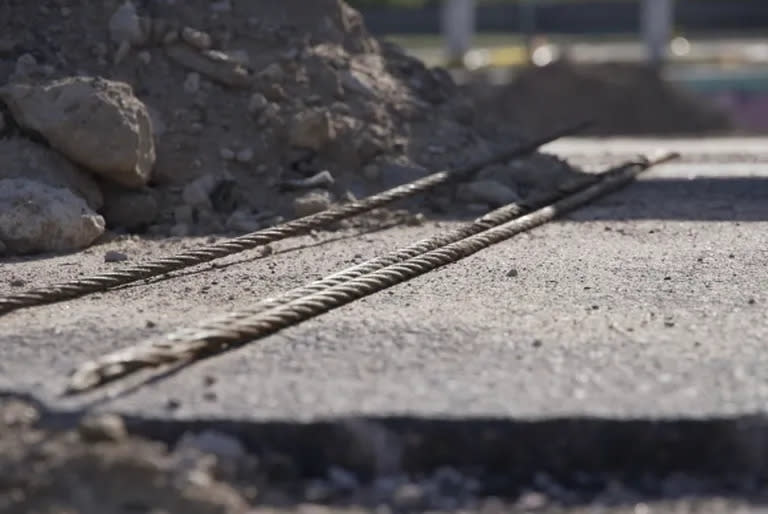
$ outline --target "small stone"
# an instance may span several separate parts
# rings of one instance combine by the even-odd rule
[[[154,328],[156,327],[156,323],[155,322],[151,320],[147,320],[145,324],[145,327],[148,328]]]
[[[293,119],[290,134],[290,142],[294,147],[310,149],[316,151],[320,150],[336,138],[336,133],[329,113],[322,109],[312,109],[314,110],[305,111],[298,113]]]
[[[263,94],[259,93],[254,93],[251,97],[249,101],[248,108],[249,113],[253,115],[257,115],[263,112],[266,108],[269,102]]]
[[[331,197],[329,192],[325,191],[315,191],[294,199],[294,212],[297,217],[304,217],[328,209],[331,205]]]
[[[216,377],[210,375],[206,375],[204,378],[204,385],[207,387],[214,385],[217,381]]]
[[[166,408],[170,410],[176,410],[180,408],[182,403],[178,400],[173,398],[169,398],[166,403]]]
[[[143,50],[145,51],[138,52],[137,57],[141,63],[145,65],[149,65],[150,64],[152,59],[151,55],[149,51]]]
[[[124,253],[112,250],[105,252],[104,257],[104,262],[109,263],[120,262],[128,260],[128,256]]]
[[[538,492],[524,492],[519,498],[516,503],[517,507],[524,511],[530,511],[541,510],[548,504],[548,497]]]
[[[200,50],[209,50],[212,46],[212,39],[207,33],[188,27],[184,27],[181,32],[181,37],[184,42],[191,46]]]
[[[12,287],[22,287],[27,284],[26,283],[23,279],[13,279],[9,281],[9,285]]]
[[[328,170],[324,170],[306,179],[292,180],[284,181],[282,185],[285,189],[305,189],[326,188],[330,188],[335,182],[333,175]]]
[[[175,29],[171,29],[163,36],[162,40],[163,44],[167,45],[171,45],[179,40],[179,32]]]
[[[407,510],[423,509],[426,505],[427,495],[422,487],[416,484],[409,483],[402,485],[396,489],[393,495],[392,500],[395,506],[400,509]]]
[[[78,428],[78,432],[82,440],[90,442],[107,442],[105,441],[118,442],[127,438],[127,431],[123,420],[120,416],[113,414],[97,414],[87,416],[81,420]]]
[[[128,42],[129,44],[138,45],[142,44],[145,38],[136,9],[132,2],[126,1],[120,6],[110,18],[108,26],[111,40],[117,43]]]
[[[252,161],[254,157],[254,153],[252,149],[246,148],[239,151],[236,155],[236,160],[241,163],[248,163]]]
[[[222,159],[229,161],[231,161],[235,159],[236,155],[235,151],[231,149],[226,147],[222,147],[220,150],[220,155]]]
[[[258,79],[265,82],[280,83],[284,80],[285,74],[281,65],[277,63],[272,63],[266,67],[257,74]]]
[[[518,270],[514,268],[513,268],[508,271],[507,276],[513,278],[518,276]]]
[[[193,94],[198,92],[200,88],[200,77],[199,73],[193,72],[187,74],[186,78],[183,85],[184,91],[190,94]]]

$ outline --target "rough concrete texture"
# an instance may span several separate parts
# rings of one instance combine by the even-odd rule
[[[732,163],[721,177],[722,167],[683,164],[663,166],[629,189],[573,214],[568,221],[550,224],[456,264],[221,357],[208,361],[113,404],[138,413],[164,415],[166,398],[176,395],[182,404],[175,416],[216,415],[230,417],[305,419],[356,414],[394,414],[539,417],[572,415],[625,416],[733,415],[762,410],[768,395],[760,347],[766,336],[764,267],[766,263],[762,165]],[[321,239],[349,238],[342,244],[318,244],[307,238],[277,244],[271,256],[251,261],[259,252],[230,257],[223,262],[246,262],[168,280],[6,316],[7,357],[2,358],[4,386],[28,390],[49,399],[62,386],[65,372],[78,361],[184,324],[216,311],[243,307],[256,298],[283,290],[430,234],[439,228],[430,223],[361,236],[347,233],[323,235]],[[194,239],[176,242],[130,240],[88,250],[86,254],[7,264],[9,279],[1,286],[10,293],[13,280],[23,280],[26,287],[111,268],[100,258],[107,249],[119,249],[135,262],[200,243]],[[226,377],[217,384],[218,402],[199,402],[197,384],[205,374]],[[65,352],[53,350],[52,333],[59,340],[78,341]],[[40,374],[13,363],[30,361],[40,366]],[[440,231],[457,222],[440,222]],[[243,386],[259,379],[244,395]]]
[[[308,477],[311,482],[282,493],[275,511],[301,512],[295,501],[348,502],[361,512],[374,511],[380,489],[350,486],[356,480],[407,475],[423,492],[444,483],[445,465],[461,472],[461,484],[428,505],[438,511],[463,507],[469,512],[523,511],[534,504],[546,512],[761,512],[761,485],[768,469],[765,411],[768,395],[765,357],[768,247],[766,197],[768,173],[760,139],[695,141],[562,141],[548,147],[591,166],[662,146],[685,152],[682,162],[658,167],[633,185],[569,216],[450,266],[237,350],[202,362],[134,389],[110,388],[116,397],[59,398],[68,370],[84,360],[290,288],[461,222],[449,219],[361,234],[350,230],[291,240],[274,245],[269,256],[253,250],[176,276],[64,303],[13,313],[1,318],[0,389],[34,395],[48,407],[48,426],[67,426],[83,408],[124,413],[129,430],[173,445],[187,433],[213,428],[235,436],[269,466],[267,476]],[[77,255],[3,261],[0,292],[12,292],[121,265],[103,262],[105,251],[120,251],[136,262],[198,245],[202,239],[147,240],[130,237],[91,248]],[[418,491],[405,489],[380,501],[399,511],[396,502],[418,499]],[[462,492],[476,481],[482,485],[475,494]],[[352,478],[332,471],[336,466],[352,471]],[[500,504],[488,499],[496,494],[508,498]],[[273,505],[260,496],[257,505]]]

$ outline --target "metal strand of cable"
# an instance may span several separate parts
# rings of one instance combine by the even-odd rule
[[[481,250],[545,223],[628,183],[640,173],[652,166],[675,158],[677,154],[667,154],[654,159],[645,159],[621,168],[589,186],[564,197],[553,203],[520,217],[451,243],[306,295],[249,316],[226,317],[220,322],[206,323],[201,329],[193,330],[181,337],[177,334],[158,340],[153,340],[112,353],[79,366],[71,375],[67,393],[73,394],[82,392],[146,368],[189,362],[238,347],[369,295],[409,280],[438,268],[465,258]]]
[[[540,138],[515,146],[489,158],[479,160],[459,169],[435,173],[423,178],[350,203],[334,206],[324,211],[265,229],[170,256],[108,272],[51,285],[0,298],[0,316],[19,309],[72,299],[201,264],[291,237],[307,233],[314,229],[326,227],[338,221],[358,215],[428,190],[451,181],[462,179],[489,165],[505,161],[531,153],[545,144],[580,130],[588,124],[582,122],[569,126]]]

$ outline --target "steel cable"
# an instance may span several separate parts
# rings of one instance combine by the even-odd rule
[[[68,393],[80,393],[145,368],[188,362],[241,346],[251,341],[271,334],[356,300],[462,259],[492,245],[543,224],[596,198],[627,184],[643,171],[652,166],[675,158],[677,154],[666,154],[661,157],[635,162],[619,168],[613,173],[608,173],[597,182],[523,216],[407,259],[313,292],[284,303],[277,301],[273,307],[253,313],[234,314],[206,323],[200,327],[173,333],[160,340],[151,340],[107,355],[79,366],[70,377]],[[477,221],[491,223],[498,210]]]
[[[479,160],[462,168],[434,173],[426,177],[347,204],[333,206],[327,210],[265,229],[179,253],[170,257],[162,258],[112,271],[34,289],[0,298],[0,316],[19,309],[72,299],[197,265],[308,232],[389,204],[395,201],[409,197],[449,182],[465,178],[489,165],[505,161],[531,153],[545,144],[580,130],[588,123],[579,123],[554,132],[544,137],[521,144],[488,158]]]

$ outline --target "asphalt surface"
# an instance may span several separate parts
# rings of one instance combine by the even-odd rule
[[[488,417],[531,419],[580,416],[639,419],[723,417],[765,412],[768,402],[768,356],[763,350],[768,337],[768,165],[754,162],[757,148],[765,153],[768,141],[754,139],[719,142],[645,141],[646,149],[659,144],[686,152],[699,147],[695,162],[664,165],[643,177],[640,182],[560,220],[484,251],[461,262],[340,309],[230,353],[209,360],[108,403],[105,408],[149,417],[302,420],[349,416]],[[0,389],[30,393],[52,407],[78,407],[85,401],[58,398],[70,369],[87,359],[299,285],[459,223],[442,221],[362,235],[350,231],[282,242],[268,258],[253,250],[224,260],[228,265],[211,270],[209,266],[149,285],[138,285],[78,300],[16,312],[1,319]],[[112,249],[123,251],[134,261],[164,255],[202,242],[193,239],[180,241],[122,241],[96,247],[81,254],[2,262],[0,292],[17,291],[12,282],[35,286],[115,267],[103,262],[103,253]],[[641,143],[573,142],[554,144],[548,149],[585,158],[608,150],[616,155],[642,150]],[[729,164],[701,162],[718,153],[729,155]],[[169,413],[169,399],[181,405]]]

